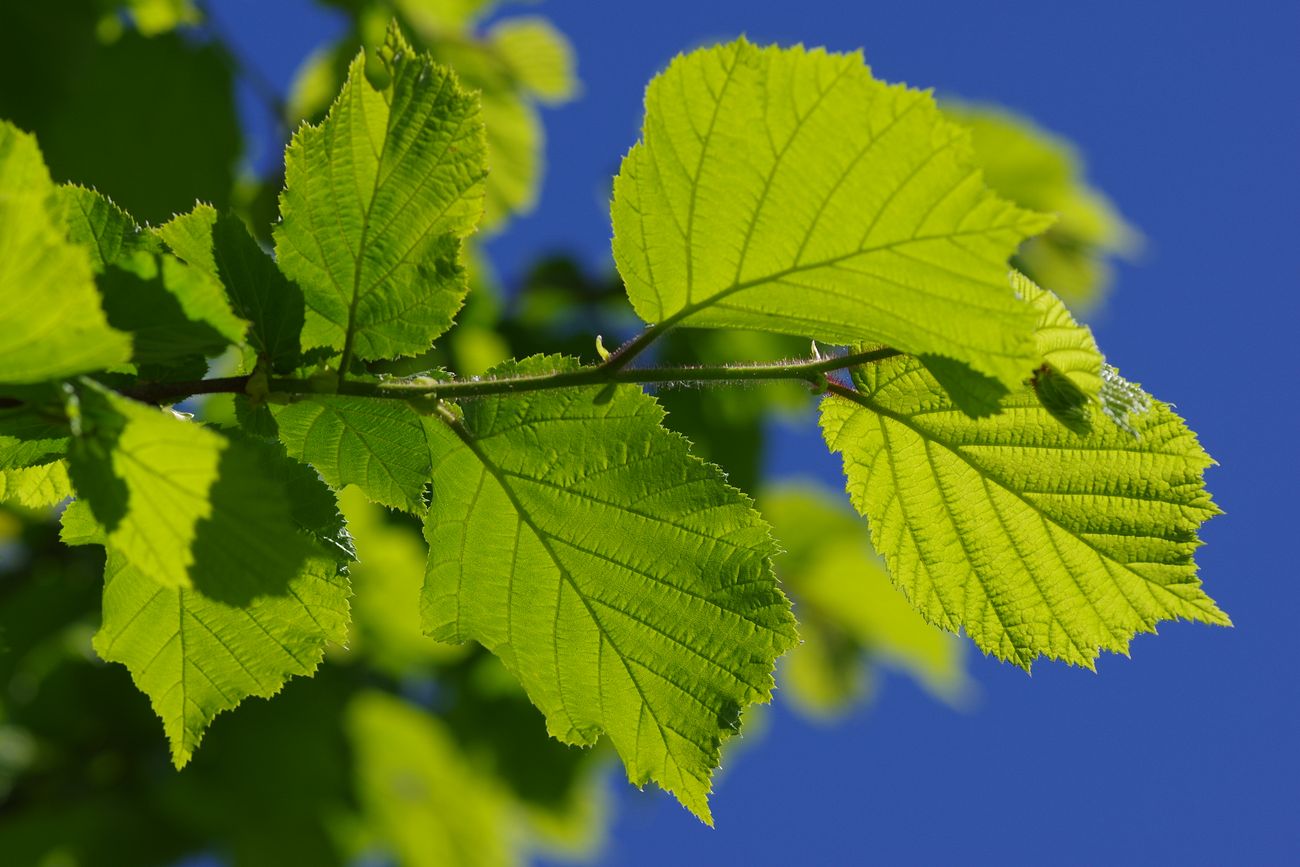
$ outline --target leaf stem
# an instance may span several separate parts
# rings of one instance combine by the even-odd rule
[[[613,351],[600,367],[609,371],[617,371],[624,367],[659,337],[680,321],[695,311],[696,306],[688,306],[675,314],[649,326],[637,335]]]

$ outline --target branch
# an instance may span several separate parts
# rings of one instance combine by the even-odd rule
[[[787,380],[804,381],[819,389],[827,388],[826,373],[878,361],[902,354],[898,350],[882,348],[829,358],[752,364],[731,364],[691,367],[669,366],[632,369],[610,369],[604,364],[542,375],[448,381],[380,382],[324,381],[319,379],[275,378],[269,382],[271,392],[292,395],[335,393],[364,397],[407,400],[413,398],[457,399],[606,384],[640,384],[670,387],[692,383],[730,383]],[[175,402],[196,394],[244,393],[248,387],[249,375],[175,383],[146,383],[120,391],[126,396],[152,403]]]

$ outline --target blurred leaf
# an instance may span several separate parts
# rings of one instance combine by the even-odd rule
[[[601,840],[604,811],[598,797],[604,769],[612,755],[604,745],[589,749],[567,745],[548,735],[544,718],[515,679],[496,657],[480,650],[463,663],[446,671],[440,681],[451,693],[442,714],[468,760],[479,772],[496,776],[523,809],[535,845],[576,855],[593,850]]]
[[[572,49],[565,36],[544,18],[532,16],[506,18],[493,25],[486,34],[486,41],[494,48],[515,81],[541,102],[552,104],[561,104],[570,100],[577,94],[579,84],[576,77],[576,61]]]
[[[945,103],[945,114],[971,129],[976,158],[989,185],[1003,196],[1028,209],[1059,215],[1059,219],[1043,235],[1024,241],[1014,260],[1017,267],[1033,280],[1061,296],[1071,307],[1095,304],[1107,290],[1111,279],[1110,258],[1131,254],[1140,239],[1104,194],[1087,183],[1082,159],[1069,141],[1042,129],[1027,118],[994,106]]]
[[[126,0],[126,5],[137,28],[144,35],[151,36],[166,32],[180,26],[197,24],[203,18],[191,0]]]
[[[284,867],[290,865],[341,867],[345,864],[343,830],[354,809],[351,744],[344,731],[345,709],[356,684],[346,671],[326,664],[313,678],[291,680],[273,702],[247,702],[238,713],[224,716],[213,726],[191,764],[180,774],[170,774],[156,788],[172,823],[191,830],[207,849],[231,860],[233,867]]]
[[[130,31],[107,45],[95,38],[101,5],[93,0],[44,0],[40,3],[0,3],[0,82],[23,82],[23,86],[0,88],[0,115],[37,134],[54,178],[93,186],[139,219],[158,224],[201,198],[223,208],[228,204],[241,143],[229,66],[216,46],[202,45],[173,32],[148,38]]]
[[[969,690],[962,660],[961,640],[926,622],[891,583],[883,564],[871,549],[861,523],[842,498],[818,487],[783,486],[767,489],[759,503],[785,553],[776,559],[777,574],[794,600],[803,643],[788,656],[782,685],[803,710],[821,717],[843,713],[864,696],[872,668],[878,664],[903,669],[935,695],[950,702],[959,701]]]
[[[465,656],[470,647],[436,641],[422,633],[418,604],[429,554],[417,524],[386,520],[384,509],[371,503],[357,487],[348,487],[341,492],[339,501],[360,554],[360,561],[349,569],[353,592],[351,649],[364,657],[367,663],[397,679],[428,671],[434,664],[450,662]]]
[[[475,20],[488,13],[499,0],[395,0],[395,6],[412,24],[419,31],[432,37],[441,32],[449,32],[458,33],[467,30]]]
[[[347,728],[356,762],[356,787],[364,816],[374,827],[382,850],[406,867],[491,867],[516,863],[515,843],[505,831],[507,803],[496,786],[467,767],[455,743],[439,720],[395,698],[376,691],[354,696],[347,712]]]

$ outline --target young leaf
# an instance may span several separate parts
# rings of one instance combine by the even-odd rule
[[[124,4],[139,31],[146,36],[153,36],[167,32],[183,25],[196,25],[202,21],[203,16],[190,0],[127,0]]]
[[[549,731],[564,742],[589,745],[606,731],[637,785],[654,779],[703,820],[710,821],[706,797],[722,739],[732,733],[745,706],[769,698],[774,660],[797,640],[788,604],[771,574],[770,559],[775,550],[766,526],[742,494],[728,486],[717,469],[691,456],[684,439],[661,428],[662,409],[638,388],[618,387],[606,401],[604,388],[590,387],[466,402],[461,420],[427,422],[433,459],[433,500],[425,527],[431,553],[423,602],[424,627],[442,641],[477,640],[498,655],[546,715]],[[577,367],[570,359],[538,357],[496,368],[490,375],[534,374]]]
[[[1154,401],[1145,413],[1130,420],[1137,438],[1087,407],[1088,425],[1063,426],[1030,386],[1006,398],[1001,415],[975,420],[958,411],[916,359],[899,357],[855,371],[856,392],[842,389],[822,401],[822,427],[830,448],[842,452],[851,499],[870,522],[873,543],[886,559],[893,579],[926,619],[952,630],[963,628],[982,650],[1027,668],[1039,654],[1090,668],[1101,649],[1125,653],[1134,634],[1153,631],[1158,621],[1177,618],[1227,625],[1228,619],[1201,589],[1193,559],[1199,525],[1218,512],[1205,490],[1201,474],[1212,462],[1170,407]]]
[[[967,132],[943,119],[928,94],[876,81],[857,54],[756,47],[742,40],[677,58],[647,89],[643,139],[628,152],[616,181],[612,209],[615,259],[637,312],[648,322],[759,329],[796,334],[832,343],[882,343],[911,353],[947,356],[1014,388],[1033,367],[1031,333],[1035,316],[1006,286],[1006,260],[1023,238],[1047,227],[1051,218],[1018,209],[988,192],[973,161]]]
[[[127,361],[131,352],[131,338],[109,326],[102,308],[87,254],[77,245],[69,242],[51,203],[56,193],[34,137],[0,120],[0,299],[0,383],[32,383],[112,367]]]
[[[160,584],[142,573],[123,553],[109,545],[106,563],[102,626],[93,641],[95,650],[104,660],[126,665],[138,687],[149,697],[170,742],[174,765],[185,766],[215,715],[234,708],[247,696],[272,697],[292,675],[310,675],[321,661],[325,642],[345,642],[348,619],[348,587],[335,559],[317,550],[277,592],[267,593],[252,577],[235,572],[227,576],[230,581],[248,584],[245,602],[222,601],[198,591]],[[107,541],[84,502],[76,501],[64,512],[64,540],[69,544]],[[290,537],[276,541],[291,543],[306,539],[290,528]]]
[[[485,172],[483,133],[476,96],[462,90],[451,71],[412,51],[394,25],[375,57],[358,56],[351,65],[346,84],[321,125],[301,127],[286,152],[286,186],[281,196],[282,221],[274,230],[279,266],[304,289],[307,307],[304,347],[331,346],[366,360],[421,353],[448,328],[467,291],[459,256],[460,240],[472,232],[481,214]]]
[[[374,502],[416,514],[424,512],[423,490],[430,476],[429,448],[420,416],[405,403],[343,396],[324,395],[272,408],[279,430],[279,436],[291,455],[313,466],[335,490],[354,483]]]

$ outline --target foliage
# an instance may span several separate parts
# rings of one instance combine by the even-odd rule
[[[1082,162],[1069,143],[1036,127],[1032,122],[997,107],[956,104],[944,105],[946,115],[970,129],[976,157],[990,186],[1000,194],[1027,208],[1058,214],[1058,220],[1045,233],[1027,240],[1012,259],[1014,266],[1041,285],[1048,286],[1070,305],[1085,308],[1099,301],[1111,283],[1110,257],[1133,255],[1141,239],[1136,230],[1129,226],[1106,195],[1083,181]]]
[[[0,851],[112,864],[114,834],[159,827],[136,861],[165,862],[217,840],[240,863],[392,857],[404,863],[508,863],[530,847],[591,844],[598,811],[593,779],[607,741],[636,786],[654,781],[707,823],[712,775],[751,707],[770,699],[778,657],[798,704],[820,716],[859,699],[877,662],[903,668],[952,703],[967,693],[958,637],[1027,669],[1039,655],[1087,667],[1167,618],[1229,623],[1196,578],[1197,528],[1217,511],[1201,479],[1211,461],[1173,410],[1118,375],[1061,300],[1006,264],[1012,255],[1042,278],[1073,269],[1075,296],[1092,287],[1120,223],[1080,187],[1068,161],[1026,129],[936,104],[928,94],[876,80],[859,55],[732,42],[680,56],[648,86],[644,127],[613,183],[614,278],[591,278],[561,259],[541,264],[512,304],[501,301],[469,238],[533,201],[542,135],[534,104],[568,99],[577,88],[565,40],[540,18],[507,18],[479,33],[482,3],[345,2],[354,30],[305,66],[289,106],[304,122],[287,145],[284,176],[239,191],[220,135],[213,144],[225,171],[135,184],[137,152],[111,165],[61,154],[74,102],[1,102],[0,213],[0,499],[31,563],[0,567],[1,683],[0,792],[21,819],[0,824]],[[813,403],[871,534],[827,492],[762,485],[763,418]],[[218,43],[196,48],[174,31],[201,19],[201,5],[129,3],[136,30],[110,33],[97,5],[75,8],[97,52],[138,44],[220,59],[222,93],[234,68]],[[127,673],[160,718],[178,774],[164,768],[123,683]],[[56,845],[43,790],[78,792]],[[1025,165],[997,164],[994,134],[1021,142]],[[645,327],[610,353],[597,335],[629,332],[628,300]],[[1050,252],[1068,223],[1074,259],[1050,265]],[[54,506],[68,552],[52,567]],[[78,717],[108,720],[109,735],[78,727]]]

